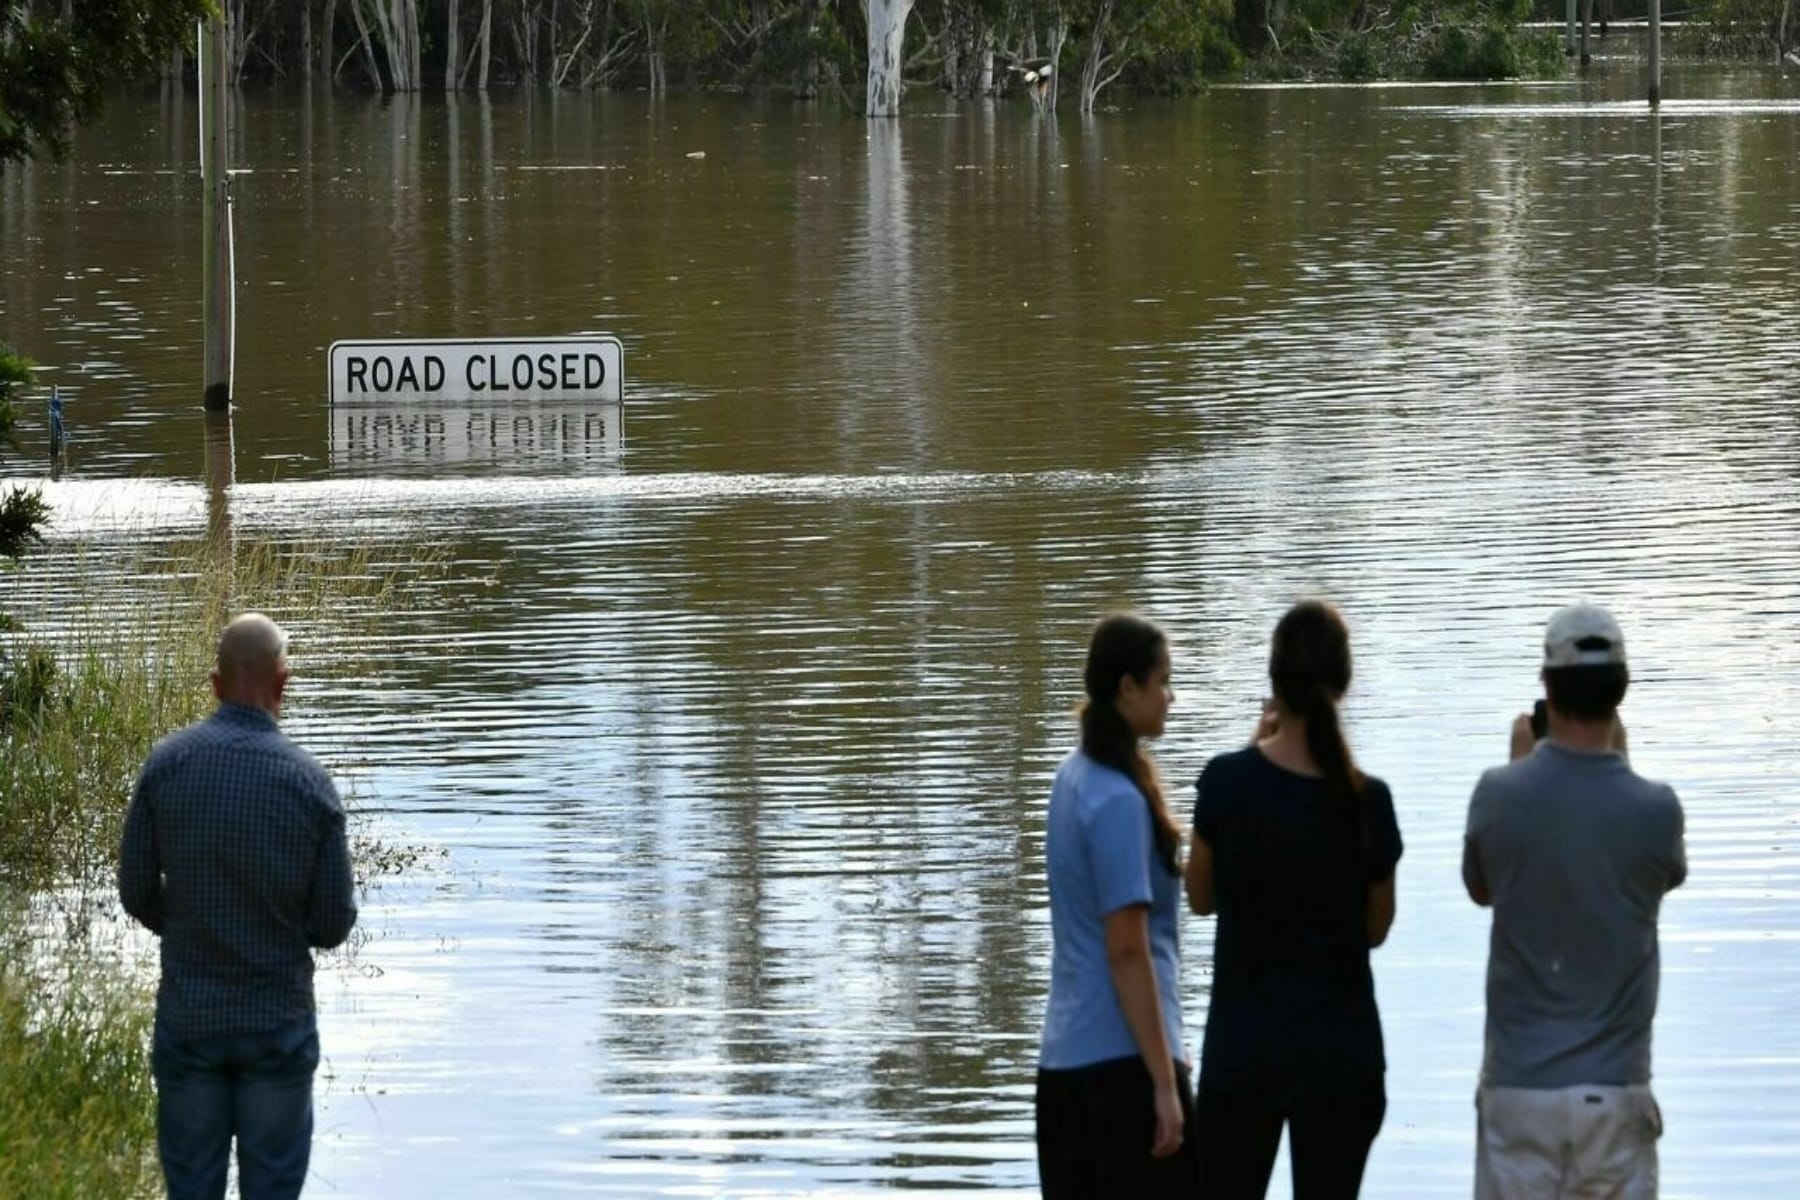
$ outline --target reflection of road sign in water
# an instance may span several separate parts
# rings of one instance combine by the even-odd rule
[[[612,459],[621,452],[621,405],[568,405],[544,406],[527,404],[482,406],[450,405],[382,406],[334,405],[331,426],[331,462],[335,468],[426,468],[491,463],[516,468],[521,466],[571,464]]]
[[[399,405],[442,403],[485,406],[518,401],[602,404],[622,402],[622,345],[612,337],[568,337],[564,338],[389,341],[337,341],[328,350],[330,399],[333,406],[356,404]]]

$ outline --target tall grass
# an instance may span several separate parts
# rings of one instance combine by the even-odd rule
[[[161,1178],[154,1152],[155,1100],[150,1074],[148,1039],[153,1009],[143,985],[71,942],[46,947],[18,929],[24,906],[14,902],[0,908],[8,930],[0,944],[0,1196],[71,1200],[156,1196]]]
[[[33,642],[12,646],[14,662],[26,663],[0,701],[0,1197],[128,1197],[155,1194],[160,1178],[154,1154],[154,1102],[147,1043],[154,998],[143,943],[127,933],[111,885],[125,809],[138,768],[155,740],[212,709],[209,672],[219,630],[239,610],[262,610],[307,643],[367,644],[376,622],[401,604],[400,587],[434,567],[429,555],[403,553],[397,563],[380,564],[369,550],[300,544],[240,543],[223,552],[215,542],[159,550],[154,560],[96,563],[77,573],[83,594],[59,596],[55,622],[35,621]],[[341,655],[334,663],[307,662],[309,675],[358,667]],[[359,840],[387,868],[409,856]]]

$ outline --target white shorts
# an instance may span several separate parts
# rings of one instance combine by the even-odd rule
[[[1477,1096],[1478,1128],[1474,1195],[1477,1200],[1655,1200],[1658,1189],[1657,1140],[1663,1131],[1660,1111],[1648,1086],[1583,1086],[1560,1089],[1480,1088]]]

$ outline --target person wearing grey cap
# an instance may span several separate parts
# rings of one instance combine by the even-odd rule
[[[1651,1089],[1651,1034],[1659,987],[1658,915],[1664,894],[1683,883],[1687,872],[1681,804],[1670,787],[1641,778],[1627,761],[1618,709],[1629,683],[1624,636],[1610,612],[1586,603],[1557,611],[1546,630],[1542,675],[1547,703],[1547,737],[1536,738],[1529,715],[1514,721],[1511,763],[1483,774],[1470,801],[1462,870],[1470,898],[1493,912],[1488,965],[1485,1049],[1479,1090],[1475,1194],[1476,1200],[1553,1200],[1580,1197],[1653,1200],[1657,1193],[1657,1151],[1663,1121]]]

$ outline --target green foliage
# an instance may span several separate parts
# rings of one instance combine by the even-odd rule
[[[0,654],[0,734],[22,723],[29,723],[42,712],[50,698],[57,679],[55,660],[40,647],[29,647],[18,663]]]
[[[1480,25],[1447,24],[1439,28],[1429,44],[1421,67],[1428,78],[1447,80],[1487,80],[1540,77],[1560,72],[1564,57],[1556,34],[1544,29],[1528,35],[1492,15]]]
[[[1672,43],[1679,52],[1707,56],[1768,60],[1800,45],[1800,0],[1700,0],[1692,16],[1673,32]]]
[[[0,441],[16,450],[17,445],[14,435],[15,413],[13,405],[19,391],[31,385],[35,363],[4,344],[0,344]],[[4,112],[0,112],[0,121],[4,121]]]
[[[0,904],[0,1195],[62,1200],[159,1196],[160,1174],[154,1153],[155,1103],[148,1049],[153,1007],[147,987],[131,975],[68,944],[48,953],[42,943],[21,931],[31,923],[25,904]]]
[[[48,522],[48,508],[39,492],[14,486],[0,497],[0,558],[17,561],[32,544],[41,541],[41,527]],[[0,644],[0,727],[4,727],[16,712],[39,704],[48,681],[46,663],[28,656],[24,663],[16,665],[4,646]],[[16,449],[14,401],[19,391],[31,384],[33,363],[4,345],[0,345],[0,443]],[[11,632],[16,624],[0,611],[0,632]]]
[[[13,485],[0,500],[0,557],[15,559],[20,558],[29,546],[41,540],[41,528],[49,519],[48,508],[41,494],[36,490]]]
[[[1232,8],[1225,0],[1199,0],[1192,2],[1159,4],[1149,10],[1133,39],[1136,49],[1121,78],[1130,90],[1153,95],[1177,95],[1193,91],[1207,79],[1241,72],[1246,57],[1231,35]]]
[[[1377,39],[1362,31],[1351,31],[1338,43],[1333,64],[1334,72],[1339,78],[1355,83],[1379,79],[1385,72],[1383,58],[1380,54]]]
[[[58,156],[65,150],[70,127],[98,116],[108,90],[149,76],[176,49],[189,45],[197,22],[215,11],[211,0],[70,0],[62,4],[0,4],[0,166],[47,150]]]

